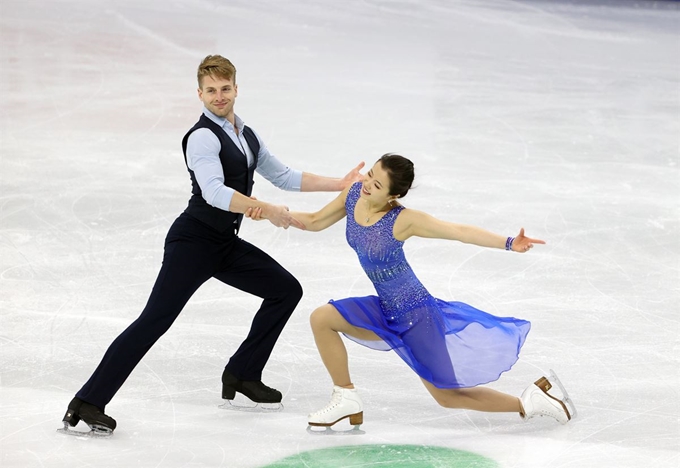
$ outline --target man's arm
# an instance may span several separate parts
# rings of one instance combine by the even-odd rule
[[[362,162],[358,165],[342,178],[334,178],[316,175],[311,173],[303,172],[300,191],[304,192],[325,191],[341,191],[353,184],[355,182],[362,180],[363,176],[360,172],[366,163]]]
[[[362,180],[363,176],[359,171],[365,166],[363,161],[348,173],[348,174],[341,178],[326,177],[315,174],[292,169],[281,162],[269,151],[266,145],[258,133],[251,129],[257,138],[260,145],[258,156],[258,163],[257,172],[275,186],[283,190],[308,192],[319,191],[341,191],[350,186],[355,182]]]
[[[187,147],[187,162],[189,167],[194,173],[202,192],[203,197],[209,205],[227,211],[238,213],[244,213],[248,210],[258,208],[262,219],[268,219],[274,226],[287,228],[292,225],[304,230],[304,225],[291,216],[287,207],[280,205],[275,205],[250,198],[224,185],[224,178],[223,169],[219,157],[221,146],[217,137],[209,129],[198,129],[189,136]]]
[[[186,155],[188,168],[193,171],[202,193],[202,197],[211,206],[228,211],[234,190],[224,185],[224,178],[223,169],[219,157],[221,146],[218,138],[208,128],[201,128],[193,132],[188,138]]]

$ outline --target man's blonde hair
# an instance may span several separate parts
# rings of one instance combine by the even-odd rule
[[[236,68],[229,60],[219,55],[208,55],[203,59],[198,68],[197,74],[198,86],[202,90],[203,78],[207,76],[229,80],[232,80],[235,85]]]

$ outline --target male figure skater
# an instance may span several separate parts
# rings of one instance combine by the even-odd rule
[[[292,224],[304,228],[289,214],[287,207],[250,198],[255,170],[275,186],[285,190],[312,191],[340,191],[360,178],[361,163],[340,180],[290,169],[270,153],[260,137],[233,112],[238,91],[235,68],[229,60],[218,55],[206,56],[198,68],[198,96],[204,105],[203,114],[182,140],[185,162],[192,182],[192,195],[186,209],[174,222],[167,235],[162,266],[146,306],[139,317],[113,341],[96,370],[70,403],[63,420],[66,433],[82,419],[91,428],[90,435],[111,435],[116,426],[115,420],[104,414],[105,407],[149,349],[167,331],[196,290],[210,277],[263,299],[260,309],[256,312],[248,335],[226,365],[222,378],[222,397],[230,401],[238,391],[256,403],[281,403],[282,393],[261,383],[262,371],[283,328],[302,296],[302,287],[293,276],[267,254],[238,236],[243,214],[254,209],[276,226],[286,229]]]

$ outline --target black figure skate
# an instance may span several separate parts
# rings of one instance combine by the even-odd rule
[[[254,381],[240,380],[225,369],[222,378],[222,398],[228,402],[220,406],[220,408],[244,411],[267,412],[277,412],[283,409],[281,392],[267,386],[260,381]],[[234,401],[237,392],[245,396],[249,401]]]
[[[97,406],[84,402],[78,398],[75,398],[69,403],[67,411],[63,419],[64,427],[56,431],[70,435],[85,437],[110,437],[116,427],[116,421],[112,418],[106,415]],[[80,420],[86,423],[91,430],[87,432],[71,429],[77,425]]]

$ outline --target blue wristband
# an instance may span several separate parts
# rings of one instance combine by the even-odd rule
[[[514,237],[508,237],[506,241],[505,248],[505,250],[509,251],[512,250],[512,245],[515,239]]]

